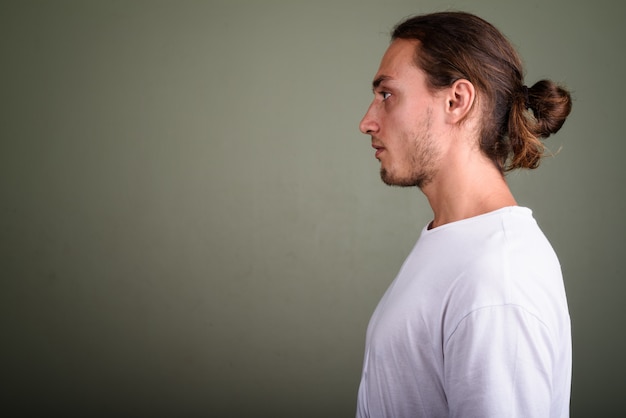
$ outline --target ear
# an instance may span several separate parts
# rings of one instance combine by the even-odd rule
[[[476,96],[476,92],[472,83],[465,79],[459,79],[452,84],[446,91],[446,121],[451,124],[455,125],[464,120],[470,112],[473,106]]]

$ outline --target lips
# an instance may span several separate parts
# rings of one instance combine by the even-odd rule
[[[385,149],[382,145],[372,144],[372,147],[376,150],[375,154],[375,158],[380,159],[380,156]]]

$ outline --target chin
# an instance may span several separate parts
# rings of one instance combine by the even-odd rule
[[[390,186],[405,187],[417,187],[421,189],[423,186],[429,182],[429,180],[426,176],[415,173],[413,176],[409,175],[403,176],[399,176],[395,173],[390,172],[384,168],[381,168],[380,173],[381,180],[386,184]]]

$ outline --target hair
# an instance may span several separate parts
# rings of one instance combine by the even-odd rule
[[[572,102],[570,94],[565,88],[549,80],[541,80],[529,88],[524,85],[522,61],[514,48],[501,32],[488,22],[474,15],[463,12],[442,12],[412,17],[398,24],[392,32],[392,39],[415,39],[419,41],[415,55],[416,65],[426,73],[429,89],[438,90],[451,86],[458,79],[465,79],[471,82],[476,89],[483,116],[480,128],[480,148],[496,165],[502,173],[518,168],[537,168],[544,153],[543,139],[559,131],[571,110]]]

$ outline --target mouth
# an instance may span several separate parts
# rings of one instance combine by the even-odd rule
[[[385,150],[385,148],[383,146],[375,144],[372,144],[372,147],[376,150],[375,154],[375,158],[379,160],[380,160],[380,156]]]

